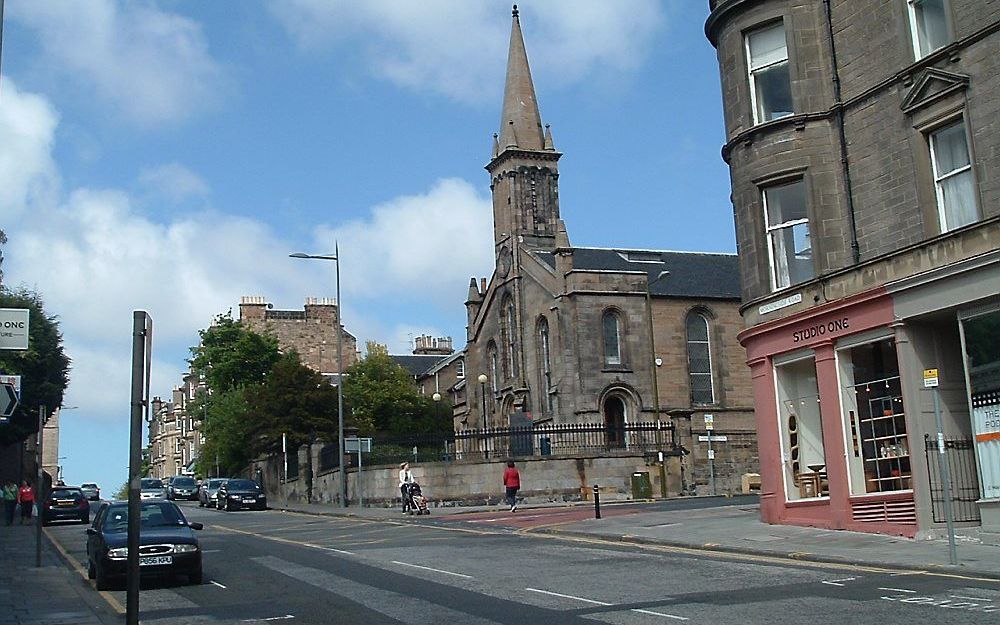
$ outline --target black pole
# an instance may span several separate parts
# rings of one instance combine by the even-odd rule
[[[47,496],[44,487],[43,452],[43,440],[45,416],[45,406],[39,406],[38,415],[37,452],[37,481],[35,487],[35,501],[33,505],[36,505],[37,510],[36,523],[36,567],[41,567],[41,548],[44,504],[43,498]]]
[[[139,625],[139,556],[140,534],[140,481],[142,422],[145,388],[146,339],[148,315],[143,311],[133,311],[133,339],[131,396],[128,512],[126,625]]]
[[[598,483],[593,486],[595,517],[597,519],[601,519],[600,504],[599,487]]]

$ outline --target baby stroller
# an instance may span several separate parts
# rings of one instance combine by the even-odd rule
[[[418,483],[414,482],[408,486],[407,492],[410,500],[409,513],[411,515],[415,514],[420,515],[425,514],[429,516],[430,512],[427,505],[427,500],[422,494],[421,488]]]

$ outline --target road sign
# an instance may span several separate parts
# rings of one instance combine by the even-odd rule
[[[4,383],[13,384],[15,392],[18,398],[20,398],[21,392],[21,382],[22,376],[18,375],[0,375],[0,384]]]
[[[372,438],[364,438],[350,437],[344,439],[345,443],[345,451],[350,452],[362,452],[369,453],[371,452]]]
[[[27,350],[29,343],[29,309],[12,309],[0,308],[0,350]]]
[[[713,460],[715,459],[715,451],[711,449],[709,449],[708,452],[708,459]]]
[[[938,369],[927,369],[923,370],[923,376],[924,388],[934,388],[938,387],[939,383],[938,376]]]
[[[12,383],[2,383],[0,386],[0,418],[5,422],[13,413],[18,404],[18,396]]]
[[[714,415],[710,414],[705,414],[704,416],[705,426],[706,430],[714,430]]]
[[[698,438],[699,442],[710,442],[708,441],[717,442],[727,442],[729,438],[725,435],[713,435],[709,436],[703,435],[699,435]]]

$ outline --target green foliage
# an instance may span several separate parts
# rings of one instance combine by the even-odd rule
[[[115,500],[127,500],[129,493],[129,484],[127,480],[115,492],[113,496]]]
[[[449,407],[420,394],[416,389],[411,375],[391,358],[383,346],[369,342],[366,357],[348,369],[344,387],[344,396],[362,435],[378,432],[396,435],[447,432],[452,431],[452,415]]]
[[[317,438],[334,442],[337,437],[338,422],[337,405],[337,390],[320,374],[301,364],[296,352],[289,352],[281,355],[261,385],[247,389],[246,394],[253,421],[253,446],[256,454],[280,452],[283,432],[287,435],[289,445],[294,448]]]
[[[29,348],[25,351],[0,351],[0,373],[22,376],[20,402],[9,423],[0,427],[0,446],[22,441],[27,437],[36,432],[39,407],[44,407],[49,414],[62,404],[64,391],[68,385],[70,362],[64,351],[57,317],[45,315],[42,297],[38,294],[27,290],[11,291],[0,288],[0,308],[20,308],[29,310]]]
[[[278,340],[272,336],[259,334],[242,326],[239,322],[233,321],[231,312],[217,317],[212,326],[199,332],[201,339],[200,345],[192,349],[192,371],[203,376],[212,392],[227,392],[248,385],[260,384],[279,357]]]
[[[201,427],[207,440],[201,449],[197,470],[202,475],[216,475],[216,465],[220,475],[234,474],[246,466],[252,458],[253,454],[251,443],[253,425],[251,421],[252,414],[246,401],[245,390],[241,388],[213,394],[207,397],[207,412]]]

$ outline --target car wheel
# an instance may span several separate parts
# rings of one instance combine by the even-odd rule
[[[88,568],[87,573],[88,579],[95,579],[96,575],[96,570],[94,564],[92,560],[88,559]]]
[[[226,512],[229,512],[233,509],[230,501],[227,500],[225,503],[224,508]]]
[[[111,590],[111,586],[110,579],[104,572],[100,566],[97,566],[95,571],[96,589],[99,591]]]

